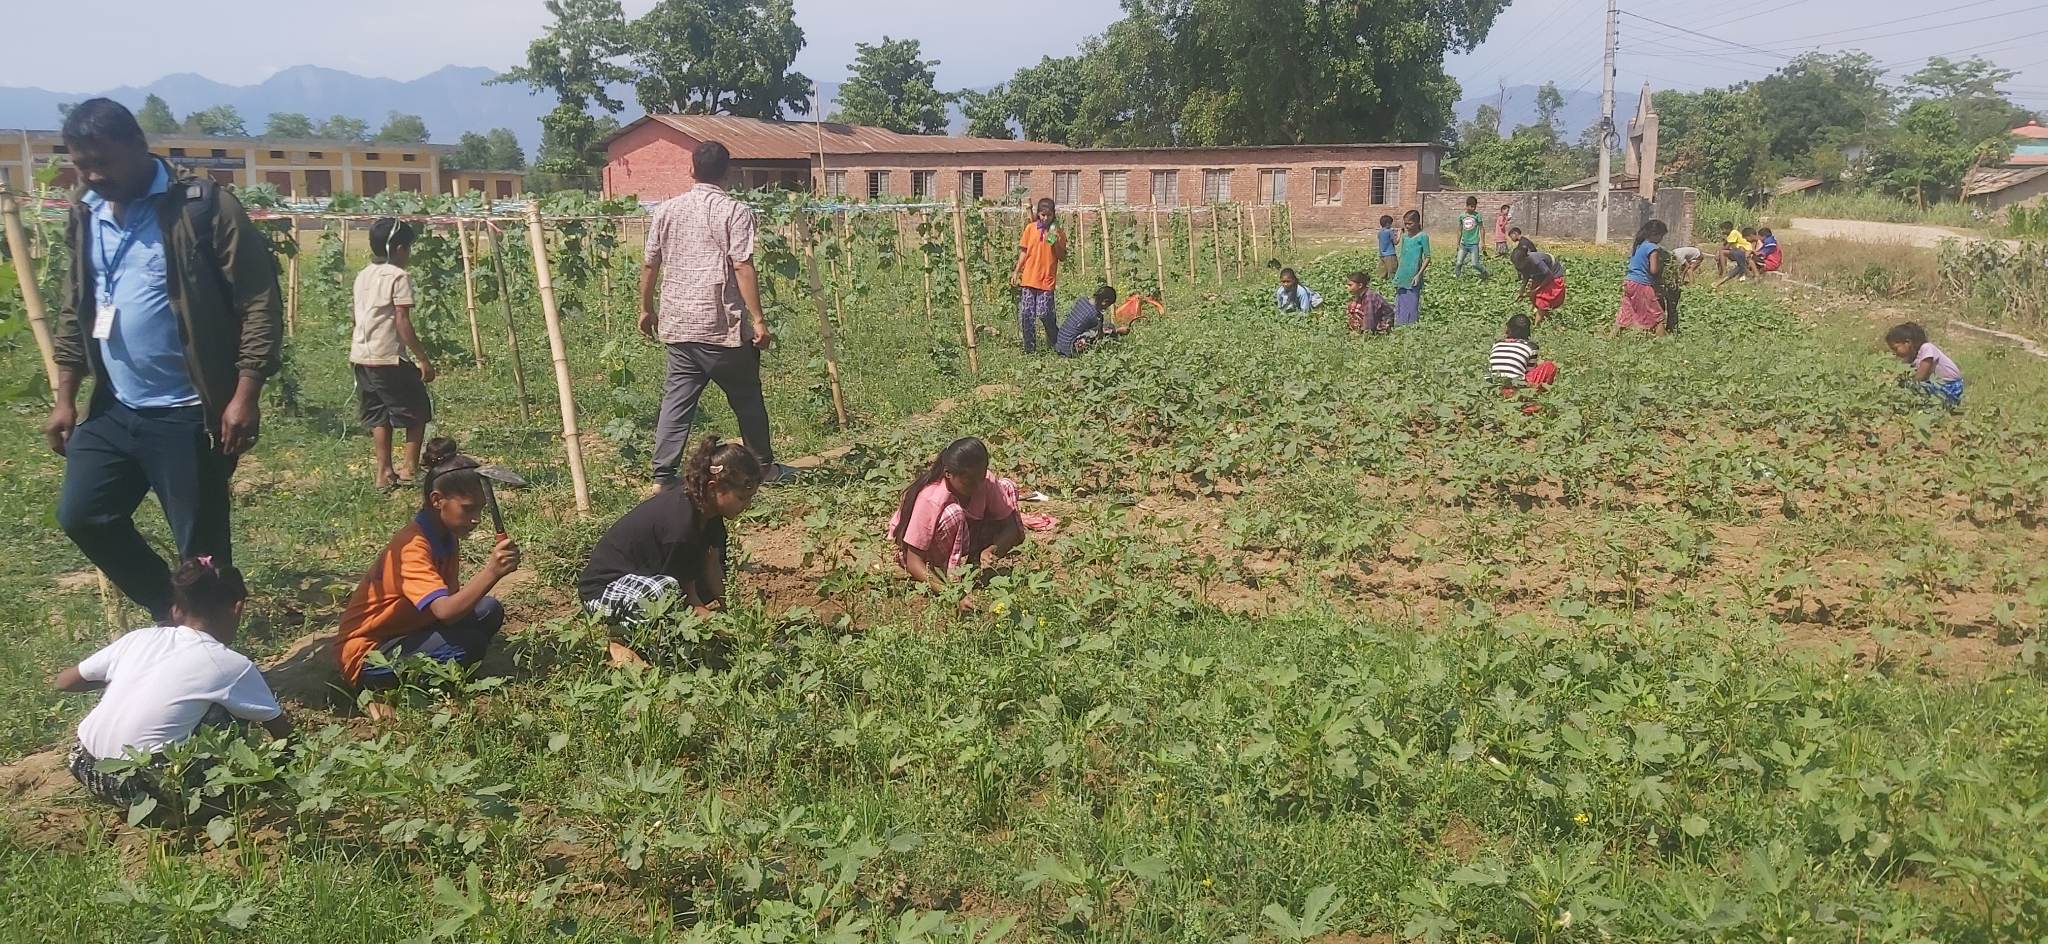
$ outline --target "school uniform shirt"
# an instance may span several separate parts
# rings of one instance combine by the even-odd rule
[[[941,518],[949,507],[958,506],[968,522],[1001,521],[1017,513],[1017,507],[999,483],[996,477],[990,472],[972,500],[962,503],[950,490],[943,479],[933,481],[920,491],[913,502],[910,517],[901,540],[906,545],[922,552],[931,550],[931,543]],[[893,537],[900,521],[900,512],[891,516],[886,532]]]
[[[431,603],[458,590],[461,563],[459,541],[434,519],[430,510],[422,510],[403,528],[396,533],[351,596],[345,608],[338,635],[337,655],[344,678],[356,683],[369,653],[386,641],[426,629],[437,622],[430,609]]]
[[[1060,325],[1053,344],[1056,353],[1066,356],[1074,356],[1076,343],[1091,332],[1099,331],[1102,326],[1102,315],[1091,299],[1083,298],[1076,300],[1069,313]]]
[[[1291,293],[1284,287],[1275,287],[1275,305],[1281,311],[1307,311],[1320,306],[1324,300],[1320,295],[1297,281],[1295,292]]]
[[[1026,224],[1017,242],[1024,258],[1019,277],[1019,286],[1048,292],[1056,288],[1058,253],[1065,248],[1066,236],[1064,229],[1055,224],[1042,229],[1035,219]]]
[[[387,263],[373,263],[358,272],[353,289],[354,330],[350,354],[350,363],[365,366],[393,366],[406,359],[402,339],[398,332],[396,316],[398,306],[412,306],[415,302],[409,273],[403,268]]]
[[[276,718],[283,712],[258,668],[250,660],[209,635],[186,626],[158,626],[133,630],[77,664],[83,679],[107,684],[101,700],[79,725],[77,738],[84,749],[98,759],[122,758],[132,749],[149,755],[189,737],[212,706],[220,705],[236,718],[263,723]]]
[[[1962,375],[1959,368],[1951,358],[1931,341],[1923,344],[1914,356],[1912,364],[1916,365],[1931,360],[1935,363],[1929,379],[1938,383],[1962,380]]]
[[[728,538],[725,520],[716,516],[701,517],[686,491],[679,488],[663,492],[640,503],[614,523],[597,543],[578,580],[578,596],[586,603],[600,599],[605,589],[622,576],[670,576],[686,587],[695,587],[703,575],[706,556],[714,551],[725,554]],[[701,597],[707,588],[697,588]]]
[[[1528,340],[1505,338],[1494,343],[1489,356],[1489,371],[1495,379],[1519,381],[1524,378],[1536,355],[1535,347]]]

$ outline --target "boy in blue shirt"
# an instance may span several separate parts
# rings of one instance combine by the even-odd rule
[[[1119,328],[1113,323],[1105,320],[1104,312],[1113,308],[1118,296],[1114,288],[1104,285],[1097,288],[1092,298],[1077,299],[1059,328],[1052,347],[1059,356],[1073,357],[1084,351],[1098,338],[1118,336],[1128,332],[1129,328]]]
[[[1383,279],[1391,279],[1398,264],[1397,236],[1394,226],[1394,217],[1384,214],[1379,221],[1378,243],[1381,266],[1381,275]]]

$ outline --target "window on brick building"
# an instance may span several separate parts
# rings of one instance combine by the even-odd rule
[[[1030,178],[1030,172],[1023,170],[1013,170],[1005,172],[1005,197],[1022,200],[1029,198]]]
[[[407,162],[415,162],[417,158],[417,155],[413,153],[403,153],[401,156],[402,161]]]
[[[916,198],[931,198],[935,191],[935,184],[936,172],[928,170],[912,171],[912,196]]]
[[[1398,205],[1401,194],[1401,168],[1376,168],[1371,171],[1371,203],[1376,206]]]
[[[284,151],[280,150],[271,150],[268,156],[272,159],[284,159],[286,155]]]
[[[1151,204],[1155,206],[1168,207],[1180,205],[1179,185],[1179,171],[1151,171]]]
[[[173,147],[169,149],[169,156],[174,158],[187,156],[186,149],[181,147]]]
[[[1054,181],[1053,198],[1057,204],[1065,205],[1078,204],[1079,182],[1080,178],[1078,170],[1053,171]]]
[[[1101,204],[1108,206],[1120,206],[1128,203],[1128,172],[1121,170],[1105,170],[1100,173],[1100,182]]]
[[[308,153],[308,159],[324,159],[324,152],[320,151],[312,151]]]
[[[214,158],[228,158],[228,153],[226,149],[218,148],[210,149],[210,156]]]
[[[976,200],[982,199],[985,195],[985,172],[978,171],[961,171],[959,177],[959,193],[967,199]]]
[[[1208,169],[1203,171],[1203,201],[1208,204],[1221,204],[1231,201],[1230,171],[1223,169]]]
[[[867,191],[869,199],[877,199],[887,195],[889,187],[889,171],[870,171],[867,175]]]
[[[846,170],[832,171],[827,170],[824,175],[824,191],[827,196],[842,197],[846,195]]]
[[[1343,202],[1343,170],[1339,168],[1317,168],[1314,172],[1314,182],[1315,188],[1313,202],[1314,206],[1341,206]]]
[[[1259,202],[1270,205],[1287,203],[1287,171],[1283,169],[1261,169],[1259,173]]]
[[[381,159],[381,152],[368,152],[364,155],[366,159],[372,161],[376,161]]]

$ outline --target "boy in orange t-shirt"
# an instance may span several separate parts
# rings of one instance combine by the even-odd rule
[[[343,613],[336,650],[343,677],[353,685],[374,689],[393,687],[398,679],[389,667],[366,664],[373,650],[394,660],[411,655],[470,665],[481,659],[504,623],[504,610],[489,591],[520,566],[520,549],[502,535],[481,568],[467,583],[461,583],[459,541],[478,527],[486,496],[476,460],[459,454],[453,441],[441,437],[426,444],[423,506],[408,525],[399,530],[352,594]]]
[[[1028,354],[1037,352],[1037,326],[1042,323],[1045,329],[1047,345],[1051,344],[1058,330],[1053,308],[1058,266],[1067,256],[1067,242],[1065,234],[1055,221],[1055,202],[1049,198],[1042,198],[1036,204],[1034,218],[1028,222],[1019,240],[1020,253],[1013,270],[1012,278],[1019,288],[1019,319],[1024,351]]]

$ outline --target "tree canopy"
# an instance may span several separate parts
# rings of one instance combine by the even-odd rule
[[[148,94],[136,115],[138,122],[145,133],[152,135],[176,133],[181,127],[164,99],[154,94]]]
[[[267,116],[262,136],[271,139],[302,139],[315,137],[317,132],[311,119],[304,114],[293,112],[274,112]]]
[[[346,142],[367,142],[370,136],[368,126],[363,120],[340,114],[336,114],[321,122],[316,131],[315,137]]]
[[[385,123],[372,139],[375,143],[396,144],[423,144],[429,140],[430,134],[421,116],[393,111],[388,114]]]
[[[186,115],[181,128],[187,133],[211,136],[235,137],[247,135],[244,121],[238,110],[233,105],[218,105]]]
[[[465,132],[460,136],[455,151],[444,159],[443,166],[451,170],[524,170],[525,158],[513,132],[505,128],[495,128],[485,134]]]
[[[913,39],[896,40],[885,35],[879,44],[856,43],[856,61],[849,66],[850,77],[840,88],[834,121],[881,127],[902,133],[939,134],[947,131],[949,96],[936,90],[933,68],[939,64],[936,60],[923,60],[920,41]]]
[[[810,79],[790,67],[806,41],[788,0],[659,0],[649,12],[628,25],[630,56],[638,72],[633,82],[640,105],[651,113],[725,114],[761,118],[779,118],[785,109],[802,115],[809,112]]]

